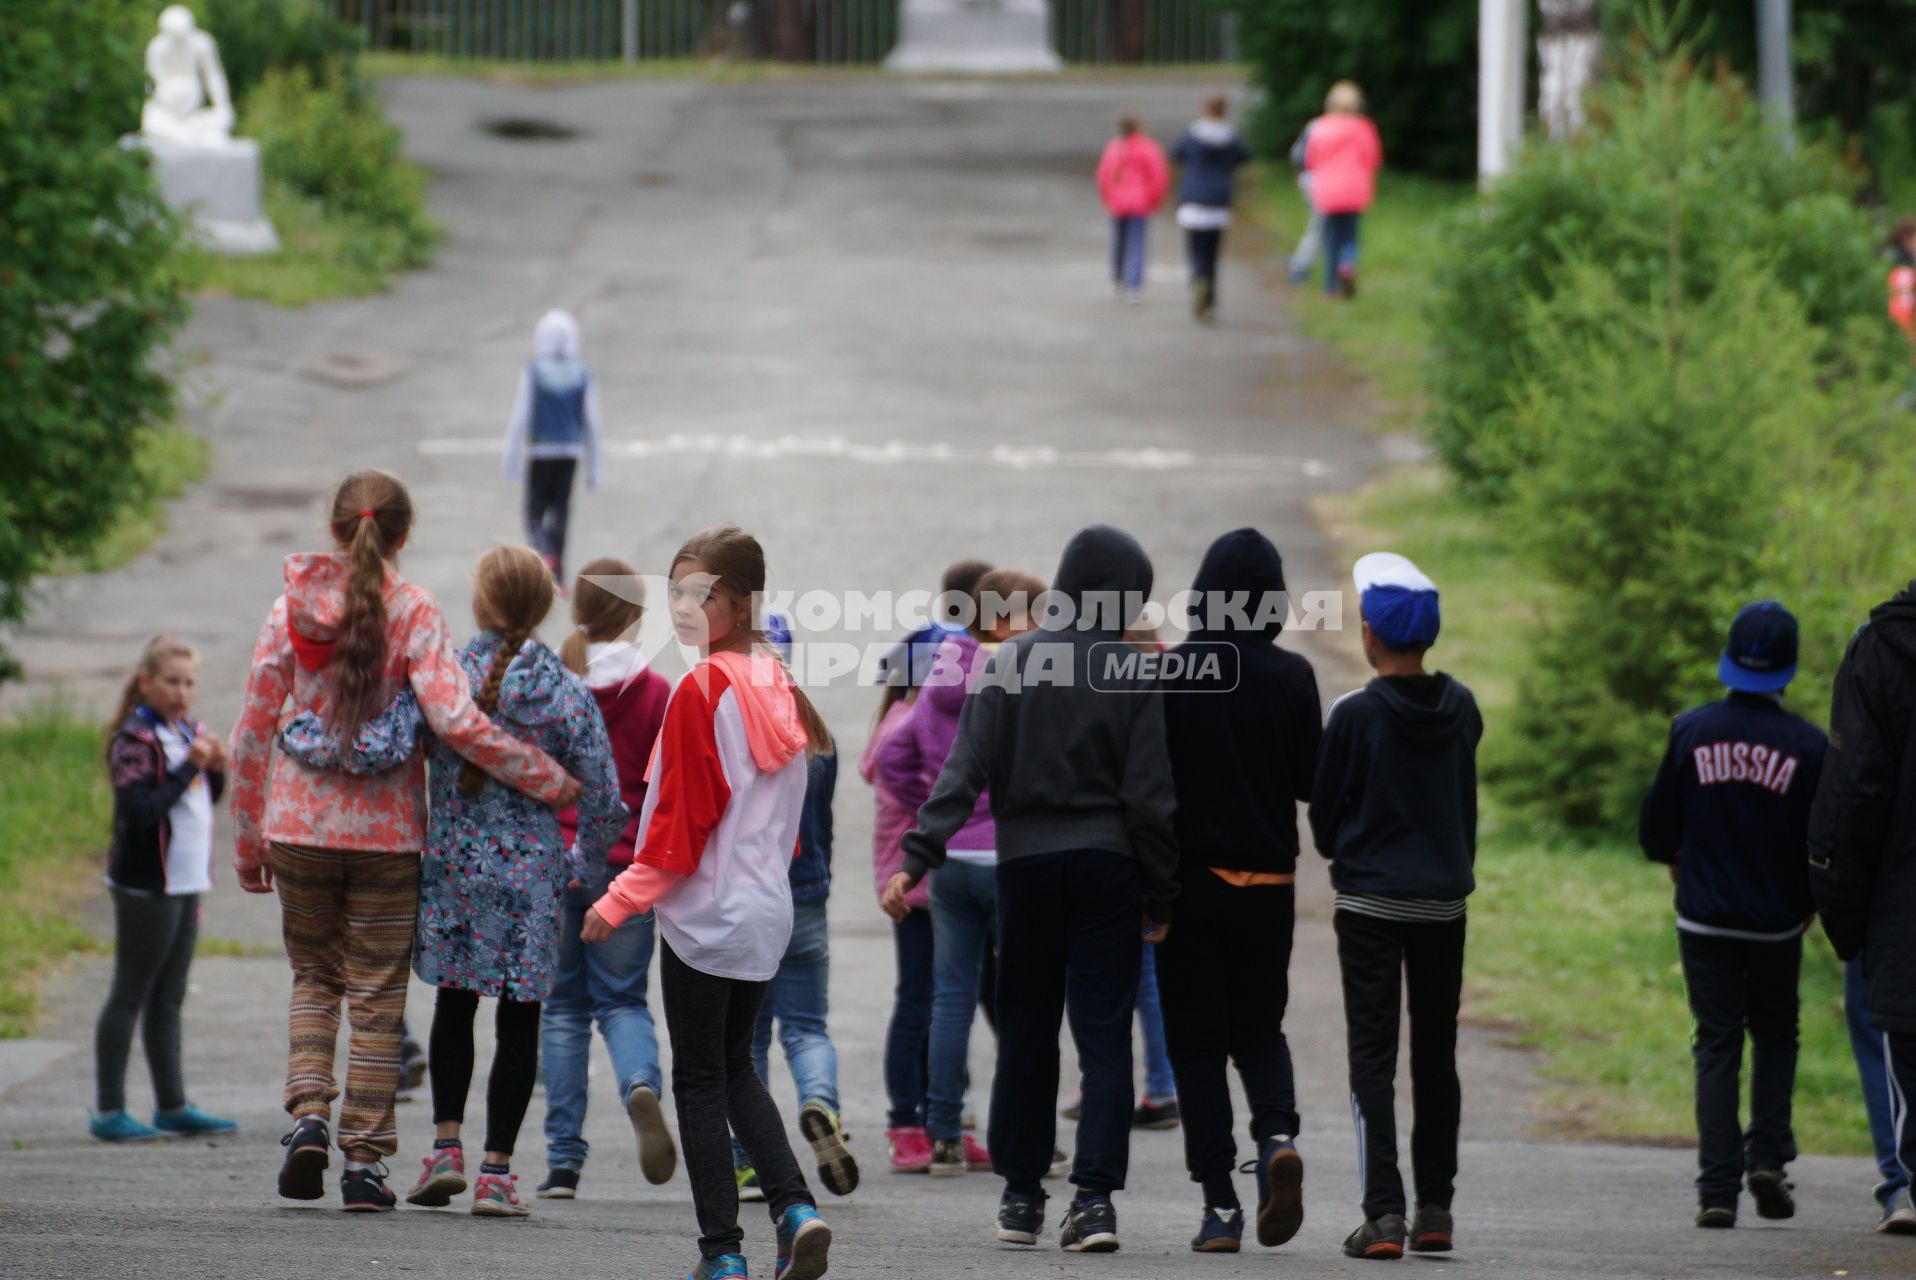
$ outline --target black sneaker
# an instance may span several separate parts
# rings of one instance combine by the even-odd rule
[[[1074,1201],[1067,1211],[1062,1224],[1060,1242],[1062,1249],[1068,1252],[1111,1253],[1119,1249],[1116,1212],[1109,1197],[1104,1195],[1088,1195]]]
[[[1781,1170],[1763,1169],[1748,1173],[1746,1185],[1755,1202],[1758,1215],[1764,1219],[1779,1220],[1793,1218],[1796,1207],[1791,1192],[1794,1186],[1786,1180]]]
[[[317,1200],[324,1196],[323,1175],[328,1166],[330,1139],[326,1121],[315,1116],[299,1119],[291,1131],[282,1137],[281,1142],[287,1149],[278,1178],[278,1194],[283,1198],[299,1200]]]
[[[574,1169],[554,1168],[549,1170],[547,1176],[536,1189],[536,1194],[539,1198],[562,1199],[575,1199],[580,1179],[580,1172]]]
[[[1190,1249],[1195,1252],[1235,1253],[1240,1252],[1244,1221],[1242,1207],[1224,1208],[1206,1205],[1197,1235],[1191,1240]]]
[[[1404,1218],[1398,1214],[1388,1214],[1366,1221],[1344,1241],[1343,1251],[1346,1256],[1359,1259],[1388,1260],[1400,1259],[1404,1255],[1406,1231]]]
[[[1736,1226],[1737,1214],[1734,1206],[1715,1205],[1702,1205],[1695,1221],[1697,1227],[1707,1229],[1728,1229]]]
[[[358,1170],[348,1169],[342,1176],[340,1185],[343,1209],[348,1212],[369,1212],[390,1211],[396,1207],[398,1195],[386,1186],[387,1168],[382,1164],[376,1164],[372,1168]]]
[[[997,1239],[1004,1243],[1029,1246],[1036,1245],[1042,1230],[1046,1200],[1044,1194],[1030,1195],[1007,1190],[1002,1195],[998,1213],[996,1232]]]
[[[962,1140],[936,1140],[933,1145],[932,1157],[928,1172],[931,1177],[952,1177],[963,1176],[969,1172],[969,1164]]]
[[[1180,1112],[1178,1102],[1173,1098],[1158,1103],[1148,1099],[1140,1103],[1134,1111],[1133,1127],[1140,1130],[1161,1131],[1176,1129],[1180,1123]]]
[[[1421,1253],[1450,1252],[1453,1248],[1454,1223],[1448,1206],[1418,1205],[1413,1219],[1409,1237],[1409,1250]]]

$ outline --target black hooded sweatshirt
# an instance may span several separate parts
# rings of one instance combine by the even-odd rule
[[[1283,627],[1284,575],[1277,547],[1254,528],[1241,528],[1220,536],[1207,551],[1192,587],[1199,600],[1198,626],[1179,650],[1193,656],[1220,650],[1223,681],[1186,673],[1166,681],[1165,714],[1177,798],[1176,829],[1185,875],[1208,868],[1293,874],[1299,847],[1296,802],[1310,800],[1322,730],[1322,711],[1315,677],[1308,660],[1273,643]],[[1228,594],[1243,599],[1242,617],[1223,610],[1214,617],[1207,607]],[[1273,603],[1260,617],[1259,604]]]
[[[1473,892],[1477,818],[1475,755],[1483,724],[1470,690],[1450,677],[1441,674],[1377,678],[1334,702],[1328,715],[1309,812],[1317,850],[1331,861],[1331,877],[1338,894],[1454,902]]]
[[[1111,526],[1093,525],[1074,535],[1064,551],[1052,588],[1075,603],[1075,619],[1051,619],[999,647],[977,685],[965,699],[954,746],[912,830],[903,838],[904,870],[916,878],[945,863],[947,842],[970,817],[977,797],[988,788],[1001,862],[1062,851],[1101,850],[1129,856],[1137,861],[1146,909],[1155,921],[1169,921],[1176,892],[1177,851],[1173,829],[1174,791],[1165,741],[1162,693],[1143,671],[1125,672],[1123,630],[1132,613],[1115,607],[1120,600],[1142,601],[1152,588],[1151,562],[1133,537]]]
[[[1840,958],[1864,955],[1871,1019],[1878,1030],[1916,1033],[1916,827],[1916,582],[1892,599],[1876,608],[1851,641],[1834,682],[1828,748],[1809,821],[1808,842],[1811,889],[1829,939]]]

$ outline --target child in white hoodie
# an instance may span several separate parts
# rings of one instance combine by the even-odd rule
[[[595,491],[601,487],[601,418],[598,384],[580,358],[580,327],[571,313],[554,309],[541,318],[535,330],[535,359],[522,370],[505,440],[503,470],[509,483],[524,480],[526,532],[529,544],[543,556],[556,582],[563,582],[563,558],[573,484],[579,461],[584,460],[587,487]]]

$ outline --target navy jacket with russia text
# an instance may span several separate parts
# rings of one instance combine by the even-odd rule
[[[1813,913],[1807,859],[1809,814],[1822,768],[1826,742],[1824,732],[1766,696],[1732,692],[1723,699],[1685,711],[1674,719],[1666,753],[1641,810],[1639,842],[1650,859],[1676,865],[1678,927],[1693,931],[1788,935],[1803,928]]]

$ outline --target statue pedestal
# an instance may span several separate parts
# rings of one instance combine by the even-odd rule
[[[1051,45],[1046,0],[901,0],[899,43],[885,61],[886,70],[998,74],[1059,71],[1062,62]]]
[[[189,222],[190,232],[207,250],[224,255],[241,256],[270,252],[280,247],[277,234],[262,212],[259,149],[251,139],[231,139],[214,146],[188,145],[136,136],[128,142],[148,150],[164,201]]]

